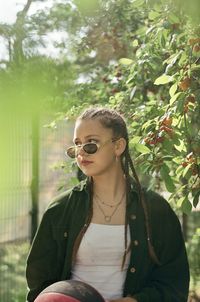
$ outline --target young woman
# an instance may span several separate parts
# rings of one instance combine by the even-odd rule
[[[123,118],[116,111],[105,108],[93,108],[86,110],[75,122],[74,137],[74,146],[68,148],[67,153],[70,157],[75,158],[78,166],[87,178],[77,186],[66,192],[54,200],[45,212],[29,254],[27,262],[27,281],[29,289],[27,301],[32,302],[45,287],[57,281],[68,279],[80,280],[94,286],[102,295],[106,301],[123,302],[186,302],[188,297],[189,277],[188,263],[179,220],[169,205],[162,197],[155,193],[142,188],[135,172],[129,151],[129,142],[126,124]]]

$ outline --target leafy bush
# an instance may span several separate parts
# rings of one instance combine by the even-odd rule
[[[27,288],[25,277],[25,263],[28,251],[29,246],[29,242],[16,242],[12,243],[5,244],[0,246],[0,301],[9,302],[24,302],[26,294],[26,286]]]

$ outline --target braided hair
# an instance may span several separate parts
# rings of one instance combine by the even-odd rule
[[[90,107],[83,112],[78,118],[77,120],[98,120],[104,128],[112,129],[114,138],[124,138],[126,141],[126,147],[124,151],[121,156],[121,161],[122,167],[126,180],[126,203],[128,203],[128,198],[131,188],[131,180],[130,169],[134,178],[138,189],[139,198],[144,213],[145,223],[147,238],[148,249],[150,257],[155,264],[160,264],[155,252],[152,242],[150,226],[148,212],[147,207],[144,196],[143,190],[136,172],[134,166],[133,162],[130,155],[129,146],[129,138],[126,123],[124,119],[121,114],[114,110],[109,108],[103,107]],[[75,243],[74,252],[74,257],[76,253],[81,240],[83,235],[87,229],[88,225],[91,220],[93,211],[92,203],[93,195],[93,182],[90,178],[90,209],[87,221],[84,228],[79,237]],[[125,250],[122,262],[122,268],[125,262],[126,256],[130,248],[127,245],[127,236],[128,218],[126,213],[125,226]]]

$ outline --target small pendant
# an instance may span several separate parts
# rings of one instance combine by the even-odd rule
[[[105,220],[106,222],[110,222],[111,220],[111,216],[105,216]]]

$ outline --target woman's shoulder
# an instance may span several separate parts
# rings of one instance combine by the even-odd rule
[[[143,186],[141,187],[144,198],[144,200],[150,210],[154,210],[154,209],[158,211],[164,210],[164,211],[170,208],[171,207],[166,199],[163,194],[150,189],[146,186],[141,185]],[[134,180],[131,179],[131,191],[137,193],[138,197],[140,195],[139,191],[137,184]]]
[[[175,211],[167,200],[160,194],[154,191],[150,190],[146,190],[144,195],[145,197],[145,201],[147,205],[148,211],[150,215],[151,220],[156,222],[156,221],[162,224],[166,222],[168,223],[170,222],[172,223],[173,222],[177,223],[179,219]]]
[[[148,202],[152,202],[160,204],[164,206],[169,203],[167,201],[164,197],[163,193],[159,193],[153,190],[147,188],[143,188],[144,193],[146,198]]]
[[[152,211],[158,213],[164,213],[173,211],[170,204],[169,203],[163,195],[163,194],[157,192],[152,190],[146,189],[144,189],[144,194],[145,200],[150,211]]]
[[[62,192],[53,198],[49,204],[47,208],[47,211],[53,211],[57,209],[61,209],[61,210],[67,207],[68,206],[72,207],[72,204],[77,203],[87,191],[87,186],[85,181],[81,181],[76,185],[75,186],[70,188],[65,191]]]

